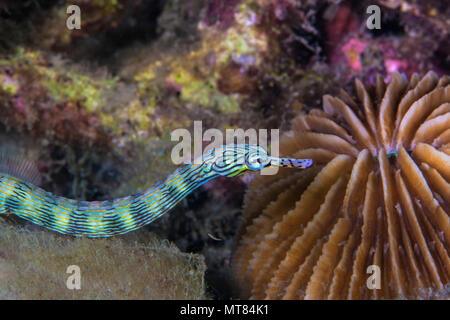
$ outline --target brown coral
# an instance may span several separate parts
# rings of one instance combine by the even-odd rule
[[[233,262],[234,272],[243,297],[274,299],[340,299],[407,298],[448,298],[450,278],[450,81],[449,77],[438,78],[432,71],[420,79],[416,73],[409,81],[395,73],[388,85],[379,76],[375,86],[367,88],[356,79],[356,100],[342,90],[340,98],[324,96],[323,111],[317,109],[293,119],[292,130],[280,142],[280,154],[314,159],[316,166],[301,172],[283,171],[273,176],[259,176],[253,182],[245,200],[244,221]],[[380,281],[378,289],[368,288],[374,279],[371,269],[372,265],[378,266],[380,273],[376,274]]]

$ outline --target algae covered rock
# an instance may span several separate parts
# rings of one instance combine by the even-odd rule
[[[135,232],[123,237],[108,239],[78,239],[60,236],[54,233],[12,225],[1,220],[0,228],[0,299],[206,299],[204,276],[206,267],[202,256],[197,254],[185,254],[168,241],[161,240],[154,234],[147,232]],[[69,266],[78,266],[80,273],[80,289],[69,289],[66,283],[72,283],[70,277],[76,273]]]

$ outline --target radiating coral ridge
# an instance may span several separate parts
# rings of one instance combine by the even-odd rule
[[[449,297],[450,267],[450,81],[448,76],[439,78],[433,71],[421,78],[415,73],[409,81],[395,72],[387,85],[379,75],[375,85],[365,87],[358,79],[355,83],[356,98],[342,90],[339,97],[323,96],[323,110],[315,109],[294,119],[291,130],[282,139],[280,145],[281,154],[314,159],[316,166],[293,175],[285,172],[269,177],[260,176],[254,180],[245,198],[244,217],[239,240],[233,259],[234,274],[242,297],[273,299],[393,299],[426,298],[444,299]]]

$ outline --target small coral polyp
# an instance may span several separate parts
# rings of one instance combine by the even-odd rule
[[[409,81],[395,72],[387,85],[379,76],[375,85],[367,88],[356,79],[356,99],[342,90],[339,97],[323,96],[323,110],[315,109],[292,120],[292,130],[281,139],[280,154],[297,158],[310,158],[314,160],[314,166],[301,172],[283,171],[274,176],[257,176],[245,197],[244,217],[239,240],[232,260],[237,285],[243,298],[266,299],[370,299],[449,298],[450,267],[450,79],[447,75],[439,79],[435,73],[429,72],[422,79],[415,73]]]

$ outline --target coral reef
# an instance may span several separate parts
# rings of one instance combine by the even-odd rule
[[[108,145],[108,136],[104,129],[99,126],[101,118],[92,112],[105,103],[102,91],[111,90],[115,80],[101,79],[96,81],[76,72],[71,72],[54,66],[57,61],[48,59],[40,53],[19,48],[16,54],[0,60],[0,68],[1,80],[0,87],[2,122],[20,132],[31,132],[35,135],[48,140],[57,140],[69,143],[75,142],[89,144],[94,143]]]
[[[290,0],[154,0],[150,1],[134,0],[44,0],[22,1],[0,0],[0,133],[10,137],[10,141],[29,140],[36,153],[35,159],[43,176],[42,187],[57,194],[84,200],[104,200],[133,193],[165,177],[173,168],[170,158],[170,132],[177,128],[192,129],[193,120],[203,120],[203,128],[258,128],[287,130],[295,115],[321,107],[323,94],[337,95],[340,87],[350,92],[353,79],[358,78],[368,83],[376,83],[376,73],[389,80],[394,70],[411,77],[414,72],[422,74],[431,69],[440,75],[449,73],[449,8],[442,1],[398,0],[324,0],[312,1]],[[247,182],[237,178],[230,181],[216,181],[197,191],[171,214],[151,226],[152,230],[176,243],[182,250],[202,253],[206,258],[217,297],[230,298],[226,281],[233,240]],[[381,6],[381,30],[365,29],[366,7],[373,4]],[[67,7],[70,3],[81,7],[81,29],[66,29]],[[424,173],[436,176],[432,166],[420,165]],[[266,198],[274,200],[271,194],[264,192]],[[436,182],[433,188],[442,188],[442,184]],[[388,152],[391,161],[397,156]]]
[[[48,175],[48,190],[76,198],[91,199],[98,197],[108,189],[117,191],[118,174],[111,180],[100,177],[107,171],[121,171],[121,176],[130,181],[127,191],[123,190],[122,195],[143,187],[144,183],[136,185],[136,176],[149,178],[149,176],[135,171],[139,168],[148,171],[148,166],[158,167],[158,161],[167,161],[170,143],[158,141],[160,135],[168,133],[160,129],[161,122],[170,123],[169,118],[156,115],[151,105],[143,106],[136,94],[135,88],[100,70],[95,73],[87,71],[87,66],[70,64],[59,56],[22,48],[18,48],[15,52],[0,60],[0,110],[2,131],[19,134],[22,140],[32,140],[40,151],[43,171]],[[151,184],[162,177],[167,171],[159,165],[161,170],[144,185]],[[79,184],[86,184],[83,188],[92,190],[87,193],[75,190]],[[101,193],[94,191],[99,184],[103,184]],[[58,185],[62,181],[68,181],[69,185],[64,186]],[[129,161],[140,160],[130,167]],[[76,178],[84,181],[77,182],[67,180]],[[142,150],[137,156],[136,149]],[[157,116],[160,121],[154,121]],[[170,171],[172,167],[166,165]]]
[[[137,41],[150,40],[156,36],[157,18],[167,1],[163,0],[146,1],[134,0],[80,0],[68,1],[46,0],[24,1],[19,2],[7,0],[0,3],[0,51],[12,49],[16,46],[25,44],[44,51],[51,51],[64,53],[76,60],[88,60],[92,59],[106,61],[117,49]],[[74,11],[68,10],[69,6],[77,5],[81,12],[80,28],[71,29],[66,27],[66,23]],[[9,34],[12,30],[14,34],[14,38]]]
[[[370,1],[351,2],[345,1],[337,6],[332,6],[327,9],[324,17],[327,40],[325,47],[325,54],[334,68],[348,80],[357,77],[361,79],[369,79],[374,80],[376,74],[382,74],[386,76],[393,72],[400,72],[406,74],[409,78],[414,72],[424,73],[428,70],[434,70],[440,74],[448,73],[450,64],[446,53],[450,44],[448,35],[449,25],[448,19],[449,9],[438,1],[381,1],[376,1],[382,9],[380,29],[369,30],[363,27],[366,22],[368,15],[362,15],[368,6],[375,4]]]
[[[159,19],[161,26],[161,35],[157,41],[147,46],[137,46],[119,53],[119,75],[136,83],[141,99],[153,102],[166,112],[176,109],[173,113],[183,112],[189,119],[195,117],[203,120],[218,128],[243,127],[254,127],[275,128],[288,122],[294,101],[302,100],[310,106],[318,105],[317,96],[332,90],[338,80],[317,60],[321,51],[317,42],[313,45],[308,42],[309,36],[317,40],[318,34],[316,17],[329,1],[323,1],[313,4],[285,1],[274,2],[249,0],[243,1],[225,1],[218,0],[209,2],[206,9],[201,1],[175,1],[163,11]],[[179,19],[174,21],[174,15]],[[303,48],[307,48],[305,55]]]
[[[313,168],[294,174],[285,172],[269,177],[261,176],[254,180],[246,197],[241,238],[234,254],[233,269],[243,297],[278,299],[310,299],[429,298],[448,299],[450,278],[450,193],[450,134],[450,79],[447,75],[440,78],[432,71],[421,78],[415,73],[409,82],[396,72],[387,85],[381,77],[377,77],[376,86],[366,87],[357,79],[355,84],[357,99],[342,90],[339,98],[326,95],[323,99],[323,110],[316,109],[293,120],[292,131],[286,134],[280,142],[280,153],[298,158],[312,158],[316,164]],[[373,290],[366,286],[367,268],[372,265],[379,266],[380,286]]]
[[[123,237],[108,240],[88,239],[70,239],[40,230],[32,230],[0,221],[0,299],[165,299],[206,299],[204,276],[206,268],[203,256],[192,254],[185,254],[172,244],[161,240],[151,233],[135,232]],[[80,291],[67,289],[66,282],[71,273],[66,273],[67,268],[72,265],[80,267],[81,285]]]

